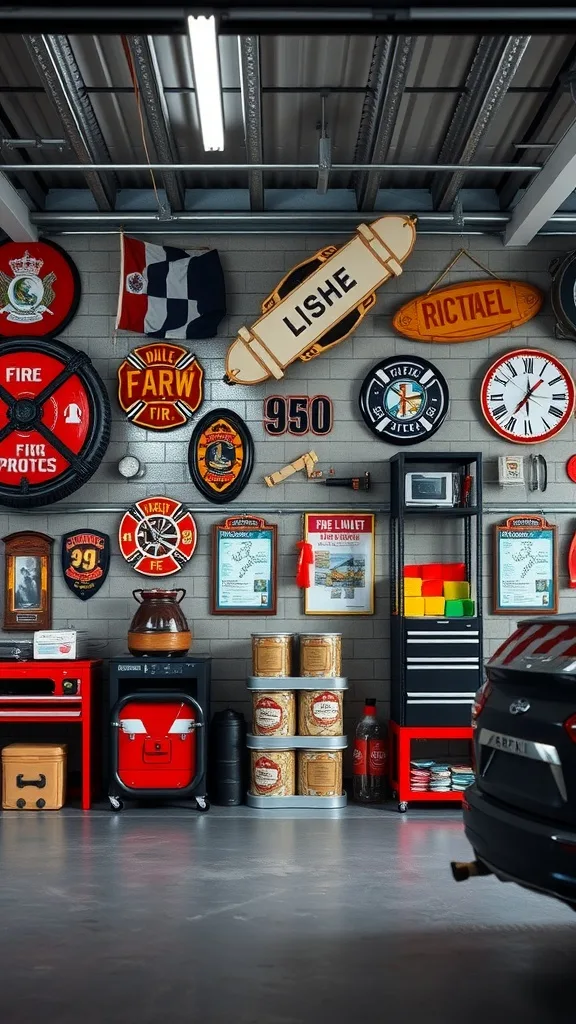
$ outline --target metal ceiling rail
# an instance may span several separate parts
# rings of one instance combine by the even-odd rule
[[[376,36],[355,151],[355,158],[359,164],[369,162],[376,164],[387,159],[398,117],[399,110],[416,41],[414,36]],[[374,170],[366,174],[358,173],[355,177],[356,197],[358,209],[364,211],[374,210],[382,173]]]
[[[250,173],[255,170],[266,171],[318,171],[319,167],[318,163],[264,163],[244,164],[220,163],[216,164],[182,163],[156,163],[144,164],[122,163],[103,163],[97,162],[86,165],[57,163],[23,166],[19,164],[6,164],[1,167],[4,172],[22,173],[27,171],[39,173],[86,173],[92,171],[118,171],[139,173],[147,170],[164,171],[168,170],[206,172],[206,171],[241,172]],[[332,165],[332,171],[369,171],[378,170],[390,172],[414,172],[459,171],[466,173],[513,173],[536,174],[542,169],[542,165],[492,164],[463,164],[457,163],[403,164],[385,163],[344,163]]]
[[[37,176],[29,174],[25,179],[16,178],[16,184],[25,190],[32,206],[42,210],[45,206],[46,190],[43,184]],[[17,134],[15,126],[1,106],[0,107],[0,133],[6,136],[15,138]],[[12,152],[11,157],[21,165],[30,164],[31,159],[27,151],[17,149]],[[6,159],[5,153],[0,155],[0,171]]]
[[[157,156],[161,162],[172,163],[177,160],[178,152],[170,124],[166,103],[163,93],[160,74],[152,38],[141,35],[129,35],[126,39],[141,99],[141,111]],[[162,179],[168,201],[172,209],[182,210],[185,204],[184,188],[176,172],[167,169],[162,175]]]
[[[366,86],[353,86],[335,85],[322,86],[306,85],[294,86],[262,86],[261,93],[287,95],[328,94],[366,94]],[[405,86],[404,93],[417,95],[450,94],[459,95],[466,91],[464,86],[414,86]],[[85,86],[88,95],[99,95],[132,94],[133,90],[131,86],[109,85],[105,86]],[[44,91],[40,86],[16,85],[0,84],[0,94],[28,95],[42,95]],[[547,94],[550,90],[545,86],[526,85],[521,87],[510,86],[507,92],[521,94]],[[164,94],[195,94],[195,86],[169,86],[163,85]],[[241,86],[222,86],[222,94],[241,94]]]
[[[111,170],[109,154],[67,36],[61,35],[26,35],[24,40],[35,67],[56,110],[72,148],[80,163],[75,168],[82,172],[100,210],[110,210],[114,208],[116,187],[116,178],[111,174],[107,176],[100,175],[99,170]],[[40,173],[39,168],[31,165],[30,170]]]
[[[258,36],[240,36],[238,42],[244,134],[247,160],[250,165],[262,164],[263,159],[262,119],[261,106],[261,77],[260,44]],[[264,207],[264,186],[262,172],[251,168],[248,181],[251,211],[262,211]]]
[[[527,49],[530,39],[528,35],[514,35],[506,39],[487,37],[481,39],[466,80],[466,92],[459,100],[439,155],[439,162],[458,161],[469,164],[486,134]],[[463,182],[463,172],[461,168],[448,178],[444,177],[433,190],[434,204],[440,210],[449,209],[453,206]]]
[[[174,214],[169,221],[161,221],[165,226],[172,224],[183,224],[210,223],[217,220],[223,224],[232,224],[244,222],[255,224],[265,224],[269,223],[288,224],[302,221],[305,225],[317,223],[323,224],[329,221],[344,225],[356,225],[361,215],[356,211],[345,212],[291,211],[276,212],[270,211],[255,213],[217,210],[211,211],[192,211]],[[69,212],[58,211],[50,212],[44,211],[30,215],[33,223],[40,225],[48,224],[81,223],[85,224],[108,223],[128,224],[133,223],[159,223],[159,218],[156,212],[118,211],[113,213]],[[479,212],[464,214],[462,219],[464,224],[482,224],[486,223],[506,225],[511,217],[511,213],[490,211],[485,213]],[[429,211],[416,214],[419,223],[434,223],[457,224],[456,219],[451,212],[446,213]],[[550,221],[560,223],[576,223],[576,213],[554,216]],[[386,211],[379,211],[365,216],[367,221],[383,216]],[[394,215],[409,216],[414,214],[394,211]]]
[[[269,514],[281,516],[303,514],[317,510],[325,511],[328,504],[331,511],[337,512],[374,513],[389,515],[391,510],[389,502],[362,503],[357,505],[353,502],[340,503],[312,500],[306,504],[288,502],[279,507],[272,503],[249,504],[250,511],[240,509],[238,505],[195,505],[185,500],[186,508],[193,514],[206,514],[221,518],[226,515],[243,516],[258,514]],[[114,514],[123,515],[126,511],[126,504],[87,504],[60,502],[47,507],[17,510],[17,516],[35,516],[65,514]],[[514,505],[504,502],[483,504],[483,513],[490,515],[524,514],[529,515],[541,514],[576,515],[576,503],[541,503],[536,507],[528,503]],[[14,515],[15,509],[0,506],[0,514]],[[316,486],[320,492],[321,480],[318,484],[310,483],[311,493]],[[438,508],[437,515],[442,517],[442,509]]]

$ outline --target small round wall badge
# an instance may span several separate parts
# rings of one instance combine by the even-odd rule
[[[254,456],[254,447],[251,435],[244,421],[231,410],[219,409],[208,412],[198,423],[193,432],[189,446],[188,459],[190,472],[195,485],[205,498],[214,503],[219,503],[234,500],[246,486],[252,471]]]
[[[362,384],[359,401],[361,414],[367,426],[376,437],[395,445],[413,445],[433,436],[443,423],[449,407],[449,394],[447,382],[437,368],[427,360],[416,356],[395,356],[383,360],[372,368]]]

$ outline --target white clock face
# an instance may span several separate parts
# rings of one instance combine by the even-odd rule
[[[490,369],[483,380],[481,391],[482,410],[487,421],[497,433],[514,443],[536,443],[544,441],[558,433],[566,424],[574,413],[575,389],[571,374],[554,356],[537,349],[523,349],[508,353],[497,360]]]

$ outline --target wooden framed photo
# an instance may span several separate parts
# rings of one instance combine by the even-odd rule
[[[51,628],[52,620],[51,593],[51,553],[53,539],[41,533],[22,531],[4,537],[5,551],[5,584],[3,629],[8,630],[32,631]]]
[[[558,567],[557,528],[540,515],[527,514],[508,518],[505,522],[494,526],[494,612],[498,614],[552,614],[558,611]]]
[[[229,518],[213,527],[213,557],[211,614],[275,615],[277,608],[277,526],[257,517],[238,516]]]
[[[334,512],[306,513],[304,519],[304,539],[312,545],[314,552],[313,586],[304,590],[305,600],[304,612],[308,615],[369,615],[374,613],[375,569],[375,514],[358,512]]]

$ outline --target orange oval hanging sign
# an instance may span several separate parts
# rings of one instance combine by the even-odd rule
[[[464,282],[429,292],[407,303],[399,309],[393,318],[393,326],[401,334],[410,339],[425,342],[460,342],[477,340],[498,335],[525,323],[534,317],[542,307],[544,296],[539,289],[525,282],[497,279],[485,279]]]

